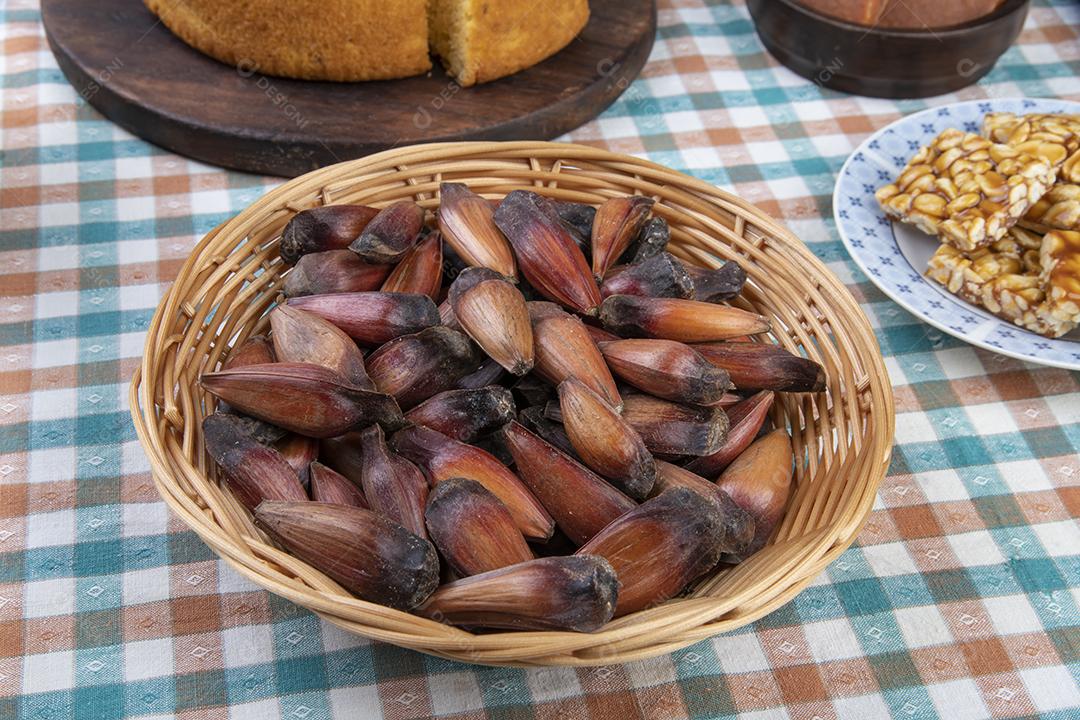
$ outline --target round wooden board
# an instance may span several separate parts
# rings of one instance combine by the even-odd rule
[[[82,97],[117,124],[159,146],[208,163],[258,173],[292,177],[315,168],[402,145],[453,140],[550,139],[589,121],[611,104],[635,78],[649,55],[656,32],[655,0],[591,0],[591,19],[583,32],[566,48],[542,63],[505,79],[462,89],[437,66],[429,75],[399,80],[356,83],[298,81],[264,75],[217,62],[182,43],[138,0],[41,0],[43,21],[50,46],[63,72]]]

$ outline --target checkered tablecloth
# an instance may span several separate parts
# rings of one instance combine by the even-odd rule
[[[1080,374],[1024,364],[980,351],[930,329],[886,299],[855,270],[836,237],[829,200],[838,167],[859,141],[899,116],[946,100],[1018,95],[1080,98],[1080,6],[1070,0],[1037,0],[1021,37],[985,80],[953,97],[901,103],[826,92],[777,65],[764,51],[741,2],[662,1],[658,41],[643,75],[614,106],[569,139],[645,156],[739,193],[787,223],[858,296],[877,332],[896,392],[898,416],[895,460],[860,540],[793,602],[750,627],[654,660],[601,668],[528,671],[467,666],[352,637],[236,576],[171,515],[157,496],[129,417],[126,395],[153,309],[197,238],[280,181],[218,170],[163,151],[120,130],[79,99],[48,53],[35,0],[1,0],[0,77],[0,685],[0,718],[330,718],[376,717],[533,718],[895,718],[1080,717],[1080,626]]]

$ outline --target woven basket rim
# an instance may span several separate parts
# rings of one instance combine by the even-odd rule
[[[155,485],[170,508],[235,570],[257,584],[310,609],[349,632],[448,658],[489,665],[604,665],[663,654],[748,623],[787,603],[852,543],[867,518],[891,456],[895,416],[891,385],[871,325],[848,290],[791,232],[750,203],[700,180],[644,159],[571,143],[515,141],[442,143],[409,146],[322,168],[284,183],[208,233],[197,244],[159,304],[148,330],[144,355],[130,386],[130,407],[137,434],[149,458]],[[788,322],[776,339],[812,351],[841,378],[830,378],[829,398],[786,399],[782,411],[809,422],[792,436],[797,448],[808,448],[804,479],[772,545],[743,565],[698,584],[694,594],[616,620],[595,633],[547,632],[473,633],[353,598],[324,576],[266,543],[230,496],[215,487],[199,444],[197,394],[178,376],[195,371],[177,356],[210,362],[226,348],[193,330],[196,319],[207,320],[199,295],[229,302],[227,339],[249,330],[267,304],[266,286],[255,305],[245,304],[254,287],[274,283],[257,275],[275,270],[276,241],[257,245],[249,238],[272,234],[294,211],[320,204],[333,204],[355,192],[433,195],[432,185],[445,174],[496,165],[481,177],[492,186],[516,184],[543,192],[571,192],[558,184],[586,183],[592,192],[626,193],[614,179],[639,189],[655,189],[672,199],[657,206],[688,222],[678,226],[686,237],[685,258],[701,262],[720,253],[749,263],[748,272],[782,269],[801,283],[773,274],[776,292],[786,292],[794,308],[764,305]],[[717,598],[707,594],[727,588],[739,589]],[[239,247],[247,254],[234,260]]]

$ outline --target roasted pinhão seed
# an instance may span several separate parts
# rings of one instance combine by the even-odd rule
[[[457,321],[468,335],[476,342],[485,353],[514,375],[526,375],[534,366],[533,331],[525,299],[515,286],[497,273],[487,268],[469,268],[461,273],[450,287],[448,298]]]
[[[749,342],[700,343],[694,347],[707,361],[730,374],[733,384],[740,390],[767,390],[793,392],[822,392],[826,386],[826,375],[823,367],[817,362],[794,354],[777,344]]]
[[[514,401],[510,390],[497,384],[475,389],[461,389],[445,391],[430,398],[407,412],[404,417],[412,423],[428,427],[461,442],[471,443],[484,436],[490,434],[515,418],[516,410]]]
[[[635,264],[614,266],[608,271],[601,286],[601,293],[604,298],[614,295],[628,295],[644,297],[657,297],[690,298],[694,297],[694,285],[683,264],[667,253],[663,252]]]
[[[225,414],[214,414],[205,418],[202,425],[204,444],[207,451],[223,471],[226,483],[240,502],[251,510],[265,500],[307,501],[307,497],[296,472],[275,448],[258,443],[246,433],[245,426],[236,416]]]
[[[279,246],[279,252],[284,262],[290,265],[296,264],[304,255],[347,248],[378,213],[378,209],[360,205],[332,205],[301,211],[288,222],[283,231]]]
[[[321,317],[339,328],[359,343],[368,346],[379,346],[399,336],[416,333],[426,328],[440,325],[441,320],[437,307],[429,297],[417,294],[373,292],[349,292],[324,295],[315,295],[290,299],[288,305]]]
[[[460,380],[475,370],[480,363],[480,355],[464,333],[442,326],[423,329],[415,334],[398,337],[385,344],[367,358],[367,372],[378,389],[393,396],[403,408],[410,408],[440,392],[454,388]]]
[[[416,242],[423,227],[424,210],[410,200],[400,200],[382,209],[364,228],[356,239],[349,245],[349,249],[364,261],[375,264],[383,263],[390,264],[398,262],[406,255]]]
[[[367,263],[347,249],[326,251],[303,256],[286,276],[283,285],[283,294],[288,298],[336,293],[378,291],[393,268],[389,265]]]
[[[427,501],[425,515],[429,536],[443,557],[460,577],[475,575],[533,559],[533,554],[505,505],[480,483],[466,478],[451,478],[438,483],[433,489]]]

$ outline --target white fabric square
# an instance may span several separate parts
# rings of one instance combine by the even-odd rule
[[[1061,710],[1076,710],[1080,705],[1080,692],[1074,679],[1064,666],[1023,669],[1019,673],[1037,710],[1043,713]]]
[[[72,269],[79,266],[78,247],[70,245],[40,247],[37,251],[37,272],[43,272]]]
[[[124,537],[131,537],[155,535],[161,535],[166,533],[169,519],[169,512],[164,502],[144,502],[142,503],[126,503],[122,506],[123,520],[122,532]]]
[[[39,292],[35,297],[34,315],[36,319],[43,319],[65,317],[77,314],[79,303],[79,293],[75,291]]]
[[[36,342],[33,347],[33,366],[37,369],[66,366],[76,364],[78,359],[78,345],[76,339],[65,339],[61,340]]]
[[[1021,594],[1015,595],[983,598],[982,602],[990,618],[996,633],[1003,635],[1039,632],[1043,632],[1044,628],[1040,619],[1026,596]]]
[[[581,688],[577,673],[573,668],[565,667],[549,667],[530,670],[525,676],[529,685],[531,700],[537,704],[550,701],[561,700],[570,696],[574,696],[583,692]]]
[[[1080,547],[1080,529],[1075,520],[1066,520],[1057,522],[1037,524],[1031,527],[1048,554],[1057,557],[1062,557],[1074,555]]]
[[[331,712],[331,717],[339,717],[346,718],[356,716],[358,708],[381,708],[381,702],[377,685],[359,685],[340,688],[334,688],[329,691],[329,701]]]
[[[935,358],[946,378],[955,379],[985,375],[986,370],[976,354],[972,352],[970,346],[959,347],[939,350],[935,354]]]
[[[844,618],[810,623],[804,625],[803,630],[812,655],[818,663],[863,656],[864,651],[848,620]]]
[[[713,647],[721,666],[725,672],[741,673],[766,670],[770,668],[770,664],[764,653],[756,635],[748,633],[717,637],[712,640]]]
[[[149,472],[150,468],[149,461],[140,443],[136,441],[130,441],[122,444],[121,449],[121,472],[125,475],[129,475],[144,472]],[[127,394],[123,393],[123,403],[126,410],[127,398]]]
[[[1018,428],[1008,407],[1005,403],[987,403],[985,404],[968,406],[963,409],[968,418],[975,435],[991,435],[1009,432],[1015,432]]]
[[[324,652],[329,653],[342,650],[352,650],[372,643],[370,641],[348,632],[327,622],[320,621],[320,630]],[[219,578],[223,574],[219,571]],[[253,585],[252,589],[256,589]]]
[[[937,440],[937,433],[930,420],[929,416],[920,412],[897,413],[896,421],[895,442],[899,445],[921,442],[928,442]]]
[[[122,576],[122,598],[125,606],[168,599],[170,595],[170,578],[169,567],[165,566],[125,572]]]
[[[936,605],[895,609],[894,614],[905,643],[910,648],[920,648],[952,642],[954,637]]]
[[[154,219],[156,204],[155,198],[151,196],[120,196],[115,199],[116,220],[125,222]],[[118,163],[129,159],[127,158],[120,158]]]
[[[484,709],[484,701],[483,694],[478,686],[475,673],[471,671],[429,674],[427,680],[430,693],[433,714],[437,716],[471,712]],[[534,696],[533,701],[537,701]]]
[[[917,573],[919,571],[902,541],[876,545],[863,546],[861,550],[867,562],[878,577],[887,577]]]
[[[963,679],[944,683],[928,685],[926,689],[940,717],[952,720],[981,720],[990,716],[983,700],[982,695],[976,683],[970,679]]]
[[[996,565],[1004,562],[1004,558],[998,548],[993,536],[985,530],[950,535],[946,538],[960,562],[964,567],[991,565]]]
[[[231,568],[228,564],[223,561],[218,561],[217,566],[218,588],[219,593],[238,592],[249,592],[256,591],[261,589]]]
[[[126,264],[150,262],[156,262],[159,258],[159,244],[156,238],[126,240],[117,244],[118,261]]]
[[[124,656],[124,682],[132,682],[172,674],[173,641],[171,637],[156,639],[126,642],[122,645]]]
[[[59,578],[55,579],[32,581],[25,584],[22,611],[26,618],[37,618],[58,615],[66,615],[74,612],[75,604],[75,578]]]
[[[1038,460],[1022,460],[1006,463],[1002,463],[997,466],[998,473],[1012,492],[1021,493],[1049,490],[1054,489],[1054,485],[1048,477],[1046,472]]]
[[[952,469],[923,472],[915,476],[916,481],[929,503],[953,502],[966,500],[970,499],[970,493],[962,480],[956,471]]]
[[[122,180],[136,178],[151,177],[154,175],[153,162],[153,157],[148,155],[138,155],[134,156],[121,156],[114,158],[116,178]]]
[[[836,712],[837,720],[872,720],[876,718],[887,718],[891,716],[891,711],[880,694],[871,694],[857,697],[838,697],[830,699]]]
[[[75,388],[59,388],[61,389],[35,391],[31,393],[31,420],[35,422],[61,419],[73,417],[76,413],[77,405],[77,392]]]
[[[254,702],[229,705],[229,720],[263,720],[282,716],[280,704],[276,697]]]
[[[74,544],[76,532],[74,510],[67,510],[39,513],[32,513],[26,516],[26,536],[25,541],[27,549],[39,548],[59,545],[64,546]]]
[[[274,630],[272,625],[266,624],[246,625],[228,628],[221,631],[222,639],[222,656],[224,667],[229,668],[240,667],[251,664],[253,658],[270,657],[274,655]]]
[[[28,482],[33,483],[44,483],[66,481],[73,479],[75,475],[76,460],[76,448],[72,446],[33,450],[29,453],[28,470]]]
[[[1052,411],[1054,416],[1061,425],[1080,422],[1080,403],[1077,403],[1072,393],[1062,393],[1064,394],[1046,396],[1042,399],[1049,407]]]
[[[74,651],[69,651],[24,655],[23,660],[23,674],[21,692],[26,695],[59,690],[67,690],[73,687],[74,681]]]

